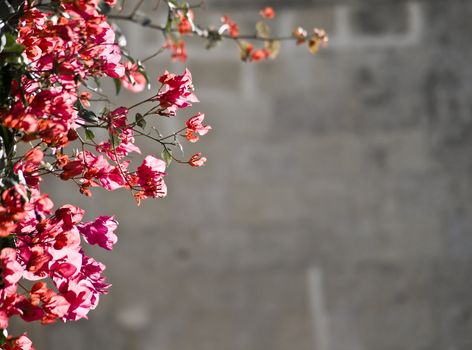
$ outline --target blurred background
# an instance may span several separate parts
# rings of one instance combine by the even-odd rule
[[[375,0],[302,0],[296,1],[208,0],[206,10],[196,10],[196,22],[220,25],[219,16],[228,14],[240,24],[242,33],[252,33],[260,8],[272,4],[278,15],[271,23],[274,34],[288,34],[297,26],[325,28],[330,37],[329,47],[313,57],[306,49],[286,42],[278,60],[247,65],[239,61],[238,48],[228,41],[208,52],[200,40],[190,40],[187,64],[171,63],[166,52],[146,64],[153,80],[166,69],[180,74],[187,65],[192,72],[200,104],[183,112],[175,121],[175,127],[200,110],[214,129],[189,151],[203,151],[209,160],[205,167],[198,169],[172,164],[167,179],[169,194],[165,200],[147,200],[138,208],[128,192],[95,193],[91,200],[82,198],[75,188],[52,179],[42,188],[52,194],[56,204],[71,202],[88,210],[89,217],[115,214],[120,223],[118,244],[112,253],[91,249],[93,256],[107,264],[106,274],[113,286],[87,321],[30,329],[38,349],[55,350],[321,350],[472,350],[472,94],[471,64],[472,2],[468,0]],[[162,44],[162,34],[131,24],[119,23],[127,37],[133,57],[147,57]],[[116,100],[119,105],[129,105],[139,97],[124,93]],[[161,153],[156,144],[143,145],[143,153]],[[142,9],[153,8],[153,0]]]

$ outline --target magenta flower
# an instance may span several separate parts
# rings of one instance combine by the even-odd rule
[[[163,88],[157,93],[157,99],[160,103],[160,106],[168,112],[170,116],[175,116],[177,108],[184,108],[190,106],[194,103],[199,101],[193,92],[192,77],[190,72],[187,68],[182,75],[178,75],[172,74],[167,71],[158,79],[163,84]]]
[[[138,168],[136,172],[137,178],[137,182],[141,187],[142,191],[135,194],[135,198],[139,201],[146,198],[161,198],[166,196],[167,192],[167,188],[164,179],[166,165],[164,161],[149,155],[144,160],[142,164]]]
[[[114,233],[118,225],[117,221],[113,217],[107,216],[100,216],[93,222],[85,223],[78,226],[79,231],[82,235],[87,243],[93,245],[97,245],[103,248],[108,250],[112,250],[113,246],[117,241],[117,237]]]

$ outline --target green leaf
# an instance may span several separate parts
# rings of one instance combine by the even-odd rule
[[[95,135],[92,130],[91,130],[87,128],[85,130],[85,138],[88,140],[93,141],[95,137]]]
[[[6,342],[6,336],[9,334],[5,331],[7,330],[4,330],[0,332],[0,346],[3,346]]]
[[[172,160],[172,151],[167,148],[164,148],[163,152],[162,152],[161,156],[166,164],[166,166],[169,166],[171,164]]]
[[[15,151],[15,142],[14,135],[12,131],[6,127],[2,125],[0,125],[0,134],[2,150],[4,151],[3,157],[6,158],[10,158],[13,154]]]
[[[16,248],[15,239],[13,235],[10,235],[2,238],[0,238],[0,250],[4,248]],[[3,334],[4,333],[0,333],[0,339],[2,338]]]
[[[101,82],[99,77],[98,76],[94,76],[93,79],[97,87],[97,89],[100,89],[101,87]]]
[[[110,5],[106,4],[108,3],[102,2],[99,4],[99,8],[101,12],[102,13],[106,15],[110,13],[111,9]]]
[[[99,120],[98,116],[92,111],[90,110],[85,109],[81,109],[78,113],[79,117],[80,117],[86,121],[93,124],[98,124]]]
[[[136,126],[137,125],[143,129],[146,127],[146,121],[143,115],[139,113],[137,113],[135,117],[136,122]]]
[[[110,138],[110,142],[112,146],[113,149],[115,149],[120,145],[121,141],[121,139],[116,135],[110,132],[109,134]]]
[[[15,35],[13,35],[13,34],[8,32],[3,35],[1,40],[2,44],[1,50],[0,51],[1,53],[20,54],[24,51],[24,46],[17,43]]]
[[[121,79],[117,78],[115,78],[113,79],[115,86],[116,95],[120,95],[118,94],[120,93],[122,84],[121,83]]]

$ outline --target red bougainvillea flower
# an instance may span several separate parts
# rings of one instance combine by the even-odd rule
[[[127,121],[128,109],[124,107],[119,107],[108,114],[109,124],[108,128],[110,135],[119,139],[120,141],[118,146],[113,147],[109,141],[100,143],[96,148],[98,152],[105,152],[109,158],[115,162],[125,157],[132,152],[141,153],[140,149],[134,144],[135,141],[133,129],[127,125]]]
[[[231,37],[238,37],[240,33],[239,31],[239,27],[236,22],[233,21],[229,16],[225,15],[226,16],[221,17],[221,21],[223,22]]]
[[[192,81],[192,76],[189,70],[187,68],[182,75],[178,75],[172,74],[167,71],[159,78],[159,82],[163,84],[163,86],[157,94],[156,98],[159,102],[161,107],[167,111],[170,116],[175,116],[177,109],[187,107],[192,105],[192,103],[199,102],[193,91],[194,89]]]
[[[202,123],[204,119],[205,115],[201,113],[198,113],[198,114],[190,118],[186,123],[187,128],[186,131],[186,137],[188,141],[194,143],[198,141],[199,139],[199,135],[202,136],[208,133],[208,131],[212,129],[212,127],[208,125],[203,125]]]
[[[260,16],[266,19],[272,19],[276,16],[275,11],[272,7],[266,7],[259,12]]]
[[[38,148],[33,148],[26,153],[23,158],[18,161],[14,166],[14,172],[17,174],[23,173],[22,174],[25,178],[26,183],[29,187],[36,188],[41,180],[38,171],[44,156],[43,152]]]
[[[62,296],[58,294],[53,290],[49,288],[45,282],[37,282],[32,287],[29,294],[30,298],[27,300],[23,300],[20,302],[20,306],[23,311],[22,318],[28,321],[41,320],[42,325],[56,322],[56,320],[63,317],[68,311],[70,307],[70,303]]]
[[[140,149],[134,144],[135,140],[133,130],[132,128],[127,127],[123,129],[119,134],[113,136],[120,139],[120,143],[118,146],[112,147],[109,141],[103,142],[99,144],[96,148],[97,151],[106,153],[111,160],[116,161],[122,159],[132,152],[141,153]]]
[[[206,157],[202,157],[202,152],[201,154],[200,152],[193,155],[188,162],[188,164],[194,167],[200,167],[204,165],[207,160],[207,158]]]
[[[126,180],[123,175],[126,171],[129,161],[122,161],[119,165],[113,166],[103,156],[99,155],[98,156],[88,151],[78,153],[77,158],[82,165],[82,169],[84,170],[83,177],[85,179],[96,179],[101,186],[105,189],[111,191],[127,186]]]
[[[7,189],[3,191],[1,195],[0,214],[0,237],[5,237],[11,234],[15,230],[16,226],[16,222],[24,218],[26,214],[25,211],[25,206],[28,200],[26,188],[22,185],[17,185]]]
[[[166,165],[164,161],[149,155],[144,160],[142,164],[138,167],[136,172],[137,182],[141,188],[141,191],[134,195],[138,201],[145,198],[161,198],[166,196],[167,192],[167,188],[164,179]]]
[[[140,92],[144,90],[147,82],[145,77],[139,70],[139,66],[135,63],[127,62],[125,66],[125,73],[121,79],[121,83],[123,87],[135,93]]]
[[[258,49],[253,51],[250,56],[250,59],[255,62],[257,61],[264,60],[270,57],[270,51],[264,48],[262,49]]]
[[[128,109],[124,107],[119,107],[107,115],[109,122],[108,130],[111,137],[116,137],[120,141],[118,146],[112,146],[111,141],[102,142],[96,146],[96,151],[106,153],[110,159],[116,162],[122,159],[132,152],[141,153],[140,149],[134,144],[135,141],[133,129],[127,125],[127,119]]]

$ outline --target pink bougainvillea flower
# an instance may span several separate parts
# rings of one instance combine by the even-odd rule
[[[98,295],[93,288],[90,281],[83,279],[71,280],[65,280],[58,287],[60,294],[71,304],[67,312],[63,317],[64,320],[78,320],[86,317],[89,311],[95,308],[98,302]]]
[[[201,154],[200,152],[193,155],[188,162],[188,164],[194,167],[200,167],[204,165],[207,160],[207,158],[206,157],[202,157],[202,152]]]
[[[23,274],[24,269],[21,265],[16,259],[17,254],[15,248],[3,248],[0,252],[0,263],[1,279],[3,282],[2,291],[8,294],[13,294],[16,290],[18,281],[20,280]]]
[[[89,102],[91,95],[89,92],[83,92],[79,95],[79,99],[82,104],[86,107],[90,107],[90,102]]]
[[[78,226],[78,228],[83,237],[85,238],[86,242],[92,245],[98,245],[103,248],[108,250],[112,250],[113,246],[117,241],[118,239],[114,232],[118,225],[117,221],[113,217],[107,216],[100,216],[93,222],[85,223]]]
[[[188,141],[193,143],[198,141],[199,139],[199,135],[202,136],[208,133],[208,131],[212,129],[212,127],[208,125],[203,125],[202,123],[205,116],[204,114],[200,113],[198,113],[198,114],[190,118],[186,123],[187,128],[186,133],[186,137]]]
[[[125,107],[119,107],[114,110],[108,113],[107,115],[109,123],[109,129],[111,132],[115,128],[124,128],[126,125],[127,117],[129,110]]]
[[[38,171],[44,156],[43,152],[38,148],[34,148],[25,153],[24,157],[17,162],[14,166],[14,171],[17,175],[21,171],[24,177],[27,184],[30,188],[36,188],[41,180]]]
[[[88,256],[84,255],[82,257],[82,267],[80,271],[81,275],[89,281],[90,281],[93,288],[95,292],[102,294],[108,294],[108,289],[111,285],[105,282],[105,277],[101,275],[105,269],[105,265],[99,262]]]
[[[184,108],[192,105],[192,103],[199,102],[193,91],[194,89],[192,81],[192,76],[189,70],[187,68],[182,75],[178,75],[172,74],[167,71],[165,71],[163,75],[159,77],[159,81],[163,86],[158,93],[156,97],[160,104],[161,108],[165,109],[170,116],[175,116],[177,109]]]
[[[25,335],[27,334],[24,334],[20,336],[15,338],[7,338],[6,342],[2,347],[3,350],[35,350],[30,339]]]
[[[141,191],[134,195],[138,201],[147,198],[161,198],[166,196],[167,192],[167,188],[164,179],[166,165],[164,161],[149,155],[144,160],[142,164],[138,167],[136,172],[137,182],[141,188]]]
[[[126,180],[124,177],[129,161],[123,161],[114,167],[101,155],[96,155],[88,151],[78,153],[76,160],[68,162],[63,168],[64,172],[60,175],[61,179],[66,180],[79,175],[83,176],[82,184],[86,183],[92,185],[91,179],[95,179],[97,180],[95,184],[99,184],[107,190],[112,191],[126,186],[127,184]]]
[[[167,38],[165,46],[164,44],[164,48],[169,49],[171,53],[171,58],[173,62],[177,61],[184,62],[188,59],[187,58],[186,44],[184,40],[174,40],[170,38]]]
[[[125,128],[120,131],[118,135],[113,136],[119,138],[120,142],[118,146],[113,147],[109,141],[103,142],[96,146],[96,151],[106,153],[109,158],[114,161],[117,161],[124,158],[130,153],[135,152],[140,154],[141,152],[139,148],[134,144],[135,141],[133,129],[131,128]]]
[[[128,109],[124,107],[120,107],[107,114],[109,122],[108,130],[110,135],[119,139],[119,146],[112,146],[111,142],[109,141],[99,143],[96,147],[97,152],[105,152],[110,159],[116,162],[122,159],[132,152],[141,153],[140,149],[134,144],[135,141],[133,128],[127,125],[127,119]]]
[[[147,83],[146,78],[143,73],[140,72],[137,64],[135,63],[127,62],[125,65],[125,73],[121,79],[121,83],[123,87],[135,93],[143,91],[145,88]]]

